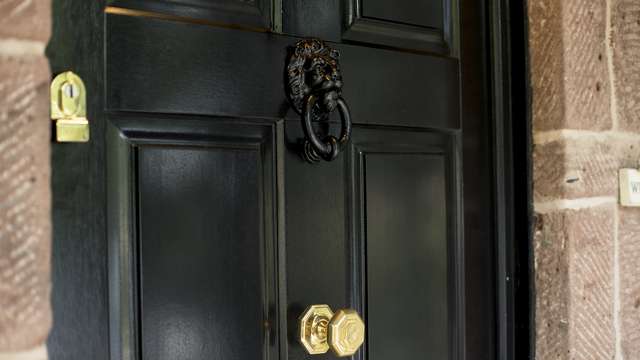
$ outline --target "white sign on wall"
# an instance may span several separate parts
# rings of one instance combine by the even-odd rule
[[[621,169],[619,174],[620,182],[620,195],[621,205],[631,207],[640,207],[640,171],[635,169]]]

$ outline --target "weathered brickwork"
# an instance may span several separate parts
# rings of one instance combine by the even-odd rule
[[[601,130],[610,129],[611,119],[609,115],[609,97],[605,40],[606,1],[602,0],[570,0],[566,1],[548,0],[533,0],[529,2],[530,34],[530,52],[532,71],[535,75],[531,78],[533,97],[534,129],[541,131],[560,129],[582,129]]]
[[[614,53],[613,63],[615,71],[619,123],[621,130],[640,132],[640,91],[638,87],[640,83],[640,1],[634,0],[617,0],[613,9],[613,34],[612,38]]]
[[[569,320],[570,342],[569,353],[573,359],[613,359],[615,354],[614,343],[615,336],[613,325],[613,299],[611,295],[613,291],[613,278],[614,226],[612,206],[581,210],[577,212],[568,211],[565,215],[566,229],[569,239],[569,299],[570,315]]]
[[[49,303],[50,279],[51,226],[50,221],[50,175],[49,152],[51,122],[48,115],[48,84],[50,80],[49,67],[43,51],[50,32],[50,0],[7,0],[0,2],[0,359],[46,359],[45,343],[51,323],[51,312]]]
[[[534,207],[537,212],[535,241],[536,331],[536,359],[595,359],[640,360],[640,221],[640,210],[623,208],[618,205],[618,169],[640,166],[640,2],[636,0],[529,0],[531,70],[534,140]]]
[[[617,185],[616,178],[610,175],[617,171],[617,160],[613,150],[614,144],[607,142],[596,142],[590,139],[563,139],[545,144],[535,145],[534,156],[535,167],[534,178],[535,185],[534,194],[536,201],[548,201],[558,199],[602,196],[615,194]],[[570,148],[576,151],[566,151]]]
[[[640,359],[640,209],[622,209],[620,213],[620,228],[619,232],[620,254],[620,267],[621,285],[620,289],[621,307],[621,314],[622,348],[624,359],[629,360],[636,360]]]
[[[532,104],[536,129],[551,129],[562,128],[564,123],[564,82],[554,80],[558,76],[564,76],[562,32],[562,17],[556,16],[561,10],[561,2],[556,0],[529,1],[530,60],[536,76],[531,76],[531,83],[533,95]],[[554,34],[554,36],[549,36],[545,34]]]
[[[613,266],[613,205],[583,210],[565,210],[537,215],[535,236],[536,304],[538,311],[536,319],[538,359],[612,359],[614,354],[614,331],[612,313],[611,283]]]
[[[560,59],[564,65],[564,95],[565,113],[564,122],[560,128],[571,129],[606,130],[611,128],[609,83],[608,70],[606,58],[606,14],[607,0],[561,0],[562,8],[563,26],[562,30],[563,42],[563,55]]]
[[[31,40],[35,40],[45,42],[49,39],[50,33],[50,23],[51,11],[50,0],[2,0],[0,3],[0,38],[13,38]]]
[[[605,135],[583,134],[576,137],[566,137],[545,143],[535,144],[533,153],[534,163],[534,200],[541,202],[562,199],[571,199],[595,197],[616,197],[618,193],[618,180],[616,176],[618,169],[628,167],[637,167],[640,156],[640,142],[632,137],[620,137],[613,135]]]
[[[563,213],[547,215],[539,214],[536,219],[536,225],[534,237],[535,261],[536,313],[536,346],[538,359],[568,359],[569,339],[569,304],[567,300],[570,294],[569,281],[568,251],[566,242],[565,223]]]
[[[50,325],[49,296],[50,211],[49,204],[49,124],[47,120],[47,85],[49,78],[47,60],[39,56],[17,59],[5,59],[0,62],[0,145],[0,227],[2,234],[0,244],[0,321],[0,350],[17,350],[26,349],[44,343]]]

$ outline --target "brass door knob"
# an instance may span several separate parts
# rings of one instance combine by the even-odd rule
[[[325,354],[330,348],[339,357],[344,357],[354,355],[364,341],[365,333],[365,324],[355,310],[349,309],[343,309],[339,310],[334,314],[329,305],[312,305],[303,313],[299,320],[300,334],[300,341],[309,354]]]

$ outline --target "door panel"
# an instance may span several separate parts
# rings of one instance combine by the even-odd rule
[[[288,48],[296,43],[297,38],[231,30],[153,19],[114,15],[109,15],[107,21],[107,109],[115,111],[134,111],[185,114],[249,116],[250,117],[300,119],[292,110],[286,98],[283,77]],[[459,128],[459,72],[457,59],[404,53],[350,45],[331,45],[341,51],[341,65],[345,83],[343,97],[349,102],[354,123],[443,128]]]
[[[285,34],[303,37],[316,37],[337,43],[344,42],[370,44],[398,49],[399,48],[415,51],[424,51],[457,58],[457,50],[458,8],[459,0],[403,0],[399,1],[367,0],[282,0],[283,13],[282,28]]]
[[[346,23],[341,39],[387,46],[391,47],[433,52],[449,56],[455,56],[452,32],[456,27],[453,9],[457,8],[457,0],[404,0],[391,2],[382,0],[345,0],[347,12],[345,15]]]
[[[353,274],[353,299],[364,311],[368,330],[366,358],[373,360],[394,359],[404,360],[425,358],[454,359],[462,337],[463,302],[458,301],[463,287],[461,257],[462,242],[457,230],[461,223],[459,213],[460,189],[455,185],[459,174],[459,147],[456,135],[439,132],[360,127],[355,127],[351,152],[352,164],[354,257],[356,264]]]
[[[133,118],[121,115],[110,120],[115,124],[110,133],[112,155],[110,170],[130,186],[113,185],[109,193],[111,209],[127,215],[110,224],[115,228],[127,229],[128,237],[121,232],[112,233],[111,241],[115,244],[111,256],[113,282],[111,292],[122,296],[112,299],[112,316],[116,319],[111,334],[120,341],[113,352],[132,359],[198,359],[202,358],[247,359],[274,358],[278,353],[278,252],[277,248],[278,210],[274,197],[276,182],[276,123],[240,124],[240,118],[231,123],[221,120],[215,122],[182,118]]]
[[[363,155],[365,186],[366,222],[366,237],[367,321],[369,332],[369,360],[388,359],[406,360],[420,358],[426,349],[437,359],[449,359],[448,278],[448,262],[446,164],[442,154],[402,154],[368,153]]]
[[[282,27],[283,33],[294,36],[305,37],[316,37],[321,38],[327,41],[340,42],[342,38],[344,19],[344,0],[282,0],[282,8],[283,14],[289,14],[282,18]]]
[[[386,21],[431,28],[442,29],[444,11],[443,10],[443,0],[420,0],[416,1],[406,0],[397,0],[392,3],[382,0],[361,0],[362,16]]]
[[[222,148],[175,146],[145,146],[138,147],[138,179],[140,211],[140,274],[142,358],[171,360],[200,358],[249,359],[261,359],[264,350],[265,296],[262,288],[263,270],[263,248],[261,212],[260,156],[259,145],[249,149],[236,148],[228,145]]]

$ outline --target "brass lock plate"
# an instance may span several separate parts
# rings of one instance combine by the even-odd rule
[[[79,118],[77,119],[62,119],[56,121],[56,142],[89,142],[89,124],[87,119],[83,118]]]
[[[89,125],[86,115],[86,91],[84,83],[80,77],[71,71],[67,71],[56,76],[52,82],[50,87],[51,107],[51,119],[56,121],[56,141],[61,142],[85,142],[89,141]]]

